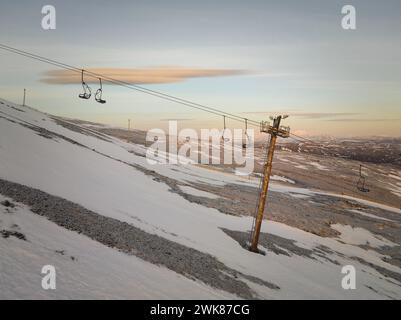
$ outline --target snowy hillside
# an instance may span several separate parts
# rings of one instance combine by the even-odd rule
[[[401,299],[400,243],[394,238],[373,233],[362,226],[366,223],[387,224],[398,231],[401,226],[401,209],[340,194],[306,188],[286,178],[276,176],[270,189],[276,194],[297,201],[311,198],[311,204],[323,201],[319,205],[346,199],[360,205],[352,215],[364,220],[356,227],[338,223],[328,224],[336,236],[324,237],[282,223],[265,220],[261,242],[267,255],[257,255],[241,247],[253,222],[250,216],[225,214],[219,205],[224,201],[232,201],[231,210],[240,204],[234,199],[225,198],[223,190],[227,185],[256,194],[258,181],[194,165],[150,165],[146,160],[144,146],[131,143],[106,135],[90,127],[73,123],[0,99],[0,203],[0,299],[27,298],[78,298],[187,299],[240,298],[263,299],[295,298],[316,299],[320,298],[349,299]],[[41,286],[41,269],[43,265],[55,265],[57,272],[57,289],[45,291]],[[353,265],[357,272],[357,290],[344,290],[341,285],[341,268],[346,265]]]

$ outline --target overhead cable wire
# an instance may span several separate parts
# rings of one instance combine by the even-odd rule
[[[185,99],[141,86],[120,80],[107,76],[77,67],[39,55],[26,51],[22,50],[0,43],[0,49],[22,56],[67,70],[78,73],[84,73],[88,76],[97,79],[101,78],[110,83],[118,85],[163,99],[172,102],[213,114],[220,117],[225,117],[231,120],[242,122],[258,127],[260,126],[260,122],[220,110],[214,107],[211,107]],[[290,132],[290,136],[296,137],[313,143],[315,142],[307,138],[296,135]]]
[[[144,93],[193,108],[220,116],[225,116],[229,119],[242,122],[247,122],[259,126],[259,122],[238,116],[234,114],[222,111],[216,108],[211,107],[174,96],[146,88],[145,87],[130,83],[97,73],[67,64],[51,59],[25,51],[5,45],[0,43],[0,49],[42,62],[64,69],[78,73],[84,72],[86,75],[95,78],[101,78],[105,81]]]

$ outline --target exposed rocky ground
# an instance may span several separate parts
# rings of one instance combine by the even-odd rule
[[[248,257],[249,229],[243,229],[248,217],[253,216],[258,196],[258,182],[263,163],[263,149],[256,147],[255,173],[248,177],[237,178],[233,175],[234,165],[191,166],[153,167],[146,164],[144,132],[110,128],[97,124],[54,117],[30,119],[19,115],[28,112],[9,106],[13,113],[5,109],[0,113],[0,120],[12,130],[22,127],[27,137],[40,137],[40,146],[46,145],[37,155],[36,148],[31,152],[33,157],[41,159],[41,152],[53,158],[53,150],[70,150],[73,154],[55,158],[59,162],[48,173],[55,177],[63,177],[69,184],[72,165],[76,169],[85,168],[82,174],[98,192],[96,181],[103,181],[103,188],[109,181],[100,179],[104,171],[112,178],[115,170],[118,179],[112,182],[117,189],[124,176],[137,172],[133,177],[140,180],[128,185],[139,193],[136,198],[152,208],[153,195],[148,199],[149,188],[142,189],[141,184],[168,186],[158,192],[171,201],[167,194],[174,195],[175,201],[168,203],[170,216],[175,213],[177,200],[185,209],[180,217],[188,220],[179,228],[180,221],[170,224],[165,221],[163,204],[154,212],[149,212],[149,218],[131,203],[126,209],[111,198],[93,211],[67,197],[76,196],[70,188],[58,190],[67,194],[66,198],[50,194],[53,190],[44,191],[5,179],[0,179],[0,194],[10,199],[2,202],[3,214],[12,214],[15,206],[27,205],[33,213],[45,217],[62,228],[84,235],[106,246],[168,269],[219,290],[244,298],[259,298],[283,291],[283,277],[271,278],[281,267],[272,272],[243,265],[241,256],[255,259],[261,267],[266,263],[291,267],[293,262],[303,268],[311,263],[320,264],[325,275],[334,276],[329,270],[338,268],[349,261],[363,266],[362,271],[372,275],[372,269],[379,274],[366,288],[382,297],[397,298],[401,271],[401,226],[399,194],[400,172],[394,164],[370,164],[368,170],[364,170],[370,192],[362,193],[355,186],[359,173],[359,162],[343,158],[308,154],[286,150],[276,151],[268,203],[265,213],[265,225],[272,221],[292,229],[280,235],[262,232],[260,242],[268,259],[262,260],[258,257]],[[5,241],[30,242],[30,236],[17,226],[2,227],[0,217],[0,237]],[[31,172],[20,175],[18,166],[5,155],[4,164],[17,170],[11,178],[25,179],[35,186],[42,177],[29,180]],[[226,245],[234,256],[233,263],[218,242],[203,242],[209,231],[220,241],[230,240]],[[202,225],[203,232],[195,241],[184,229],[196,231],[196,223],[187,217],[192,209],[198,213],[192,217]],[[396,290],[390,291],[374,282],[378,279],[396,286]],[[13,145],[4,140],[0,144],[18,154]],[[65,247],[54,251],[58,255],[68,255]],[[123,201],[119,194],[126,192],[123,188],[113,195]],[[94,162],[99,167],[89,173]],[[290,238],[306,239],[306,244]],[[158,221],[152,221],[152,214],[156,214]],[[214,222],[214,218],[221,219],[221,224]],[[109,204],[111,212],[103,211]],[[289,277],[297,275],[288,270]],[[286,291],[291,287],[284,281]],[[48,186],[45,175],[43,186]],[[76,262],[76,256],[71,255],[71,260]],[[125,144],[120,141],[127,141],[135,145]],[[215,256],[209,250],[220,253]],[[201,212],[208,217],[205,221]],[[41,170],[49,170],[40,165]],[[134,195],[128,191],[127,197]],[[204,207],[213,209],[204,211]]]
[[[327,156],[359,161],[378,164],[385,164],[394,165],[400,167],[401,165],[401,138],[381,138],[364,139],[335,139],[328,141],[315,142],[311,141],[293,142],[282,144],[278,147],[283,150],[290,150],[294,152],[298,152],[308,154]]]
[[[359,178],[359,167],[361,163],[352,159],[356,149],[368,152],[370,148],[385,149],[389,148],[396,154],[399,147],[398,140],[380,142],[378,147],[373,144],[367,145],[362,140],[358,145],[356,141],[341,144],[341,153],[333,151],[333,156],[325,153],[313,152],[311,147],[305,149],[299,148],[296,152],[283,148],[276,152],[273,168],[273,176],[285,178],[283,183],[293,186],[325,191],[364,199],[391,206],[401,208],[400,196],[394,190],[394,186],[399,188],[400,180],[396,157],[388,163],[369,163],[363,173],[366,177],[366,186],[370,192],[364,193],[358,190],[356,184]],[[337,224],[348,225],[354,228],[362,228],[396,243],[396,247],[371,248],[369,244],[361,245],[389,256],[384,260],[401,268],[401,217],[398,213],[362,204],[351,199],[346,199],[332,196],[328,194],[314,194],[307,197],[289,193],[275,192],[274,188],[269,194],[268,203],[265,213],[267,219],[283,223],[323,237],[338,237],[340,233],[330,226]],[[224,213],[234,215],[253,215],[258,193],[255,187],[233,184],[222,187],[199,183],[189,183],[188,185],[198,190],[212,193],[220,197],[214,199],[184,193],[179,187],[183,184],[143,168],[137,168],[168,184],[174,192],[179,193],[188,200],[208,207],[215,208]],[[145,144],[145,133],[140,131],[133,132],[122,129],[115,129],[105,128],[99,125],[98,131],[135,143]],[[255,173],[262,172],[262,165],[261,160],[265,151],[260,144],[256,147]],[[231,172],[236,166],[212,165],[207,165],[207,169]],[[349,159],[344,159],[348,144],[354,145],[349,150]],[[372,216],[361,215],[357,210],[366,212]],[[391,149],[393,144],[396,148]]]
[[[15,201],[29,206],[32,212],[45,217],[62,227],[85,235],[105,245],[139,257],[154,264],[161,265],[188,277],[199,280],[215,288],[226,291],[247,299],[257,298],[257,296],[243,280],[245,279],[266,286],[271,289],[278,290],[278,286],[229,268],[212,256],[155,235],[147,233],[140,229],[126,223],[97,214],[65,199],[59,198],[35,189],[0,179],[0,194],[11,198]],[[0,234],[4,239],[13,236],[26,241],[24,234],[10,230],[1,230]]]

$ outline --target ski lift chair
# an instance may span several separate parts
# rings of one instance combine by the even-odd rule
[[[224,142],[229,142],[230,140],[229,138],[225,138],[224,136],[226,129],[226,116],[223,116],[224,124],[224,128],[222,133],[221,140]]]
[[[79,93],[79,98],[87,100],[90,99],[91,95],[91,90],[89,86],[85,83],[84,78],[84,70],[82,70],[81,77],[81,82],[84,92],[80,94]]]
[[[100,77],[99,79],[100,83],[100,87],[96,92],[95,96],[95,100],[99,103],[104,104],[106,103],[106,100],[102,99],[102,81]]]
[[[362,192],[370,192],[370,190],[365,186],[366,180],[366,179],[362,174],[362,165],[360,165],[359,170],[359,179],[357,183],[357,189]]]

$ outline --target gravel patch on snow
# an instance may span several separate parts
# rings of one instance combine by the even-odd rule
[[[276,285],[251,276],[246,275],[228,267],[214,257],[210,255],[163,238],[157,235],[148,233],[125,222],[100,215],[72,202],[23,185],[0,179],[0,194],[22,203],[30,207],[32,212],[46,217],[51,221],[62,227],[82,234],[109,247],[115,248],[125,253],[134,255],[153,264],[162,265],[189,278],[199,280],[213,287],[236,295],[246,299],[254,299],[259,297],[250,288],[245,281],[249,281],[266,286],[271,289],[280,289]]]
[[[180,186],[180,189],[184,192],[188,194],[196,196],[201,197],[212,199],[217,199],[220,197],[216,195],[209,192],[202,191],[188,186]]]

